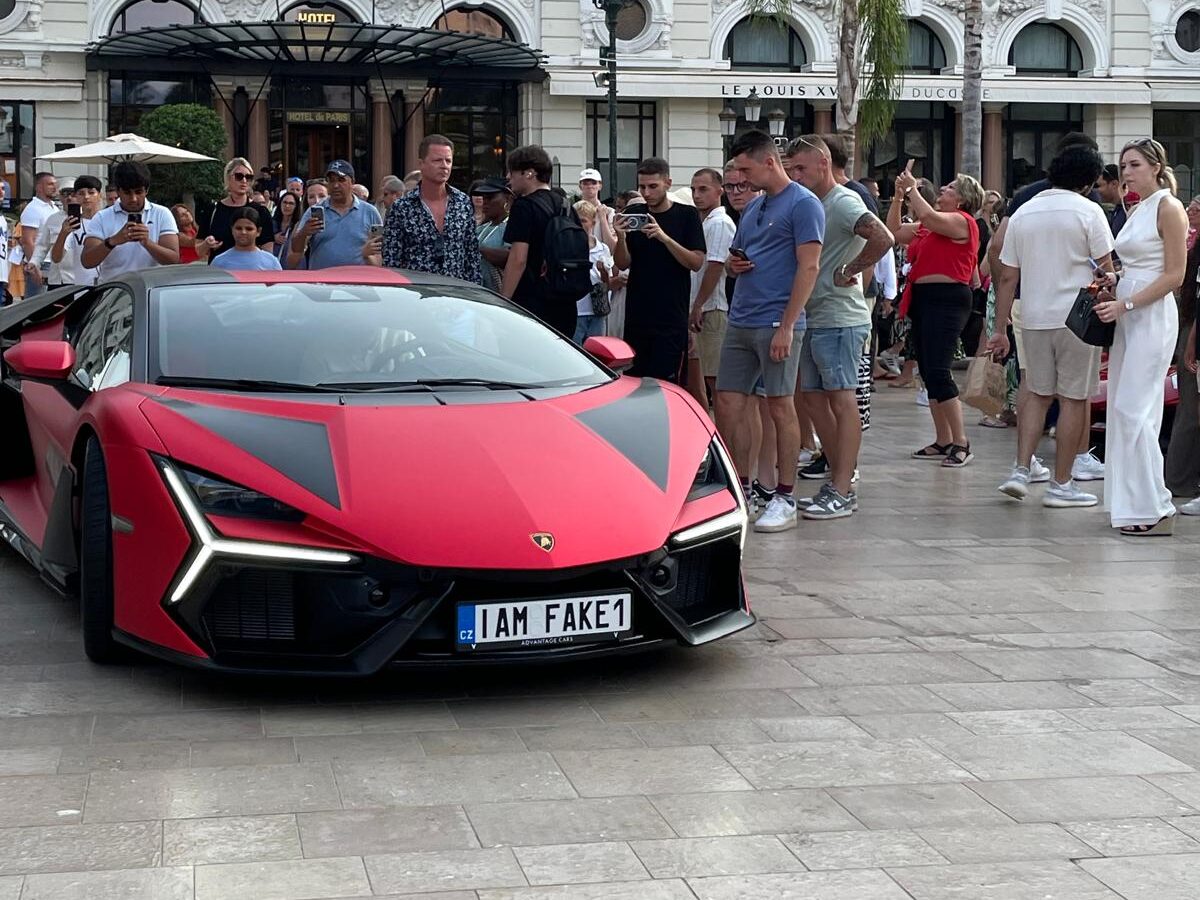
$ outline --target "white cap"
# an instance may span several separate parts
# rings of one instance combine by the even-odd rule
[[[599,182],[604,182],[600,172],[596,169],[592,168],[582,169],[578,180],[581,182],[585,180],[593,180]]]

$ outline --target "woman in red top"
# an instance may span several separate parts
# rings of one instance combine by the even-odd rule
[[[984,189],[973,177],[961,174],[943,187],[932,207],[914,188],[918,180],[906,169],[896,178],[896,199],[907,202],[915,223],[900,225],[901,202],[893,202],[888,224],[900,245],[907,245],[920,233],[920,249],[910,271],[902,308],[907,304],[912,325],[918,368],[927,389],[936,433],[935,442],[912,453],[914,458],[940,460],[944,467],[962,467],[974,459],[964,429],[962,407],[950,368],[959,338],[972,310],[972,285],[976,282],[979,234],[975,218],[984,198]]]
[[[190,209],[182,204],[177,204],[171,208],[179,233],[180,264],[186,264],[198,261],[198,255],[195,244],[196,242],[197,228],[194,217]]]

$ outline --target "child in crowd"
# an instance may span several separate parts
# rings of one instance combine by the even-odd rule
[[[261,233],[263,225],[259,220],[259,213],[253,207],[245,207],[236,213],[232,223],[234,247],[218,255],[212,262],[213,266],[228,270],[251,270],[256,271],[281,270],[281,264],[274,255],[257,247],[256,243]]]

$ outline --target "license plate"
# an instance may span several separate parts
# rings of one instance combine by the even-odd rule
[[[627,592],[610,594],[537,600],[521,600],[491,603],[460,603],[457,608],[457,644],[460,649],[475,649],[481,645],[495,650],[506,647],[529,648],[572,643],[589,637],[610,636],[615,640],[632,629],[631,616],[632,595]]]

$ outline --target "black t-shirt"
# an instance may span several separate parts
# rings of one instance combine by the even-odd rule
[[[536,313],[544,297],[541,287],[541,274],[544,263],[544,243],[546,227],[553,213],[563,201],[547,189],[542,189],[515,199],[512,205],[504,234],[504,242],[510,244],[520,242],[529,245],[526,266],[514,293],[513,302]]]
[[[639,232],[631,232],[626,239],[631,261],[626,297],[626,328],[645,332],[686,330],[690,307],[691,271],[675,260],[663,242],[651,239]],[[701,219],[695,208],[674,201],[666,211],[651,214],[665,233],[686,249],[704,252],[706,247]],[[644,204],[630,204],[624,213],[650,213],[649,207]]]
[[[231,207],[218,201],[211,210],[199,216],[197,222],[198,231],[196,241],[201,242],[210,235],[223,243],[210,253],[209,262],[222,252],[234,246],[232,227],[234,216],[245,207]],[[248,203],[249,207],[255,209],[258,214],[261,233],[256,242],[260,247],[274,241],[275,229],[270,211],[259,203]]]
[[[860,182],[852,179],[846,182],[843,186],[857,193],[864,202],[870,212],[877,216],[879,215],[879,207],[878,202],[867,187]]]

